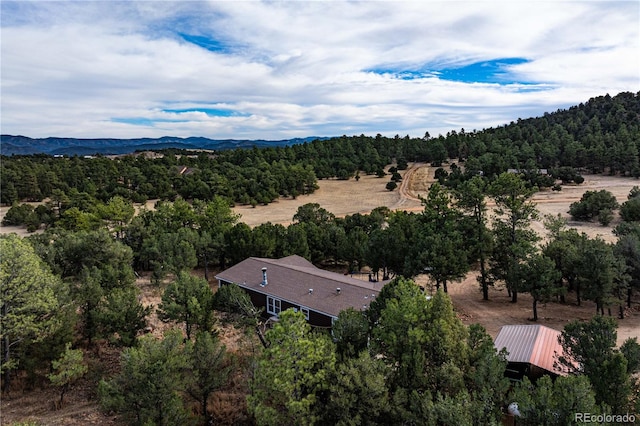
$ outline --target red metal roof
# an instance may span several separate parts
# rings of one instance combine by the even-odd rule
[[[558,341],[558,337],[562,332],[540,325],[508,325],[502,327],[494,342],[495,348],[499,350],[505,348],[509,353],[506,359],[510,362],[519,363],[529,363],[552,373],[560,375],[566,375],[566,372],[559,368],[554,367],[554,363],[563,352],[562,347]]]

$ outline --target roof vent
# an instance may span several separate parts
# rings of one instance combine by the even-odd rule
[[[312,295],[313,294],[313,290],[311,287],[309,290],[309,294]]]
[[[339,295],[341,292],[341,288],[339,287],[336,288],[336,293]]]
[[[260,285],[263,287],[267,285],[268,284],[267,275],[267,269],[268,268],[264,267],[262,269],[262,281]]]

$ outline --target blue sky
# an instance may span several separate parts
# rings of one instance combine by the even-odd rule
[[[128,138],[165,136],[266,139],[357,134],[422,137],[426,131],[433,136],[462,128],[470,130],[496,126],[578,104],[595,96],[640,90],[640,1],[363,1],[242,1],[124,1],[4,1],[0,2],[1,30],[1,133],[31,136],[102,137]]]

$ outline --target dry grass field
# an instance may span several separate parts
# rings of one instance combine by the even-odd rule
[[[289,224],[298,207],[307,203],[316,203],[339,217],[356,213],[367,213],[379,206],[418,212],[422,209],[418,195],[426,195],[433,178],[434,168],[424,164],[411,164],[409,169],[402,172],[403,180],[397,191],[389,192],[384,188],[389,179],[363,175],[359,181],[322,180],[315,194],[300,196],[296,199],[282,199],[267,206],[238,206],[233,210],[241,215],[241,220],[253,227],[266,222]],[[67,403],[61,410],[53,410],[52,402],[59,394],[43,383],[35,389],[23,394],[19,389],[8,395],[3,395],[0,404],[0,424],[8,425],[18,421],[32,420],[38,425],[120,425],[115,417],[99,412],[94,391],[87,383],[80,384],[66,397]],[[475,273],[471,272],[463,282],[449,284],[449,293],[459,316],[465,324],[481,323],[494,339],[501,326],[508,324],[531,324],[531,297],[520,293],[518,304],[512,304],[504,289],[491,288],[489,301],[482,301]],[[605,189],[613,193],[620,203],[624,202],[632,187],[640,184],[639,180],[598,175],[586,175],[584,184],[564,186],[561,192],[547,191],[538,193],[533,198],[541,214],[560,215],[568,219],[569,204],[579,200],[585,191]],[[538,306],[539,324],[561,330],[568,321],[576,319],[589,319],[595,312],[595,306],[590,301],[578,306],[569,294],[566,304],[550,303]],[[626,318],[619,321],[618,345],[627,337],[640,337],[640,298],[636,297],[634,308],[626,310]],[[603,227],[596,223],[568,222],[570,226],[593,237],[598,236],[608,241],[616,241],[611,229],[620,221],[617,216],[611,226]],[[148,284],[148,279],[142,278],[138,283],[143,293],[142,300],[145,305],[157,305],[161,299],[158,289]],[[238,333],[232,329],[220,334],[230,348],[237,348]],[[22,235],[28,235],[23,228],[1,226],[0,233],[16,232]],[[415,281],[429,289],[428,276],[418,276]],[[160,335],[163,325],[153,317],[154,333]],[[544,237],[544,228],[539,220],[532,227]],[[102,353],[117,362],[117,354]],[[3,206],[0,210],[0,221],[8,209]]]
[[[318,181],[319,189],[311,194],[299,196],[295,199],[287,198],[282,198],[268,205],[248,206],[237,206],[232,210],[241,215],[241,221],[253,226],[268,222],[286,225],[290,223],[298,208],[306,203],[318,203],[322,207],[340,217],[357,213],[367,213],[379,206],[387,206],[392,209],[414,209],[420,207],[420,201],[408,198],[400,189],[393,191],[389,191],[384,188],[389,178],[378,178],[372,175],[361,176],[360,181],[328,179]],[[411,171],[405,171],[400,173],[405,175]]]
[[[433,182],[435,168],[419,163],[410,165],[408,170],[401,172],[403,179],[401,186],[391,193],[384,188],[388,179],[365,176],[358,182],[353,181],[325,180],[319,182],[320,189],[312,194],[299,197],[295,200],[282,199],[275,203],[254,208],[242,206],[233,209],[242,215],[240,220],[252,226],[267,222],[289,224],[298,207],[306,203],[316,203],[339,217],[359,213],[367,213],[377,206],[385,205],[394,210],[420,211],[422,207],[418,196],[424,196]],[[481,323],[494,339],[503,324],[527,324],[532,316],[532,305],[530,295],[520,293],[518,304],[512,304],[504,289],[498,287],[490,290],[490,301],[483,301],[476,280],[476,273],[472,272],[460,283],[452,283],[448,288],[458,314],[466,324]],[[612,229],[621,221],[617,215],[611,224],[605,227],[596,222],[591,223],[572,221],[568,213],[570,204],[579,200],[585,192],[605,189],[613,193],[619,203],[625,202],[632,187],[640,184],[640,180],[602,175],[585,175],[585,182],[580,185],[565,185],[559,192],[548,190],[535,194],[533,198],[542,218],[546,215],[560,215],[568,220],[568,226],[593,237],[599,237],[610,242],[616,242]],[[576,305],[572,295],[567,295],[567,304],[549,303],[538,307],[539,323],[561,330],[568,321],[576,319],[589,319],[595,312],[595,305],[591,302],[583,302],[581,307]],[[640,337],[640,303],[636,303],[633,308],[627,310],[625,319],[619,322],[618,345],[629,337]],[[543,238],[546,233],[541,219],[531,225]],[[429,287],[428,276],[419,276],[415,280],[422,285]]]
[[[233,210],[241,215],[241,221],[253,226],[268,222],[286,225],[290,223],[298,208],[307,203],[317,203],[322,207],[339,217],[359,213],[364,214],[379,206],[386,206],[393,210],[421,211],[419,196],[425,196],[429,187],[434,181],[435,168],[421,163],[410,164],[409,170],[401,171],[403,181],[397,190],[390,192],[384,188],[389,179],[372,176],[362,176],[360,181],[326,180],[319,181],[319,189],[312,194],[300,196],[296,199],[284,198],[266,206],[237,206]],[[599,236],[608,241],[614,241],[613,228],[620,221],[617,217],[610,226],[604,227],[596,223],[590,223],[571,221],[568,212],[570,204],[579,200],[584,192],[605,189],[613,193],[619,203],[625,202],[632,187],[640,184],[640,180],[602,175],[585,175],[585,182],[580,185],[565,185],[559,192],[548,190],[542,191],[534,195],[533,199],[542,217],[548,214],[555,215],[559,214],[569,220],[569,226],[577,229],[592,237]],[[541,221],[533,223],[533,228],[543,236],[545,230]]]

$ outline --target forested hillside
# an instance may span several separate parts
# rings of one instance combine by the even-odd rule
[[[293,197],[314,191],[316,180],[329,178],[350,179],[361,173],[384,175],[383,167],[395,161],[400,167],[408,161],[419,161],[440,164],[448,158],[457,158],[464,163],[467,178],[479,172],[490,178],[510,169],[528,170],[570,168],[583,169],[593,172],[640,176],[637,144],[640,139],[640,94],[622,93],[614,97],[602,96],[566,110],[560,110],[537,118],[525,119],[497,128],[469,131],[462,129],[432,138],[427,132],[423,138],[346,136],[283,147],[259,149],[239,149],[194,155],[190,152],[169,150],[152,159],[142,155],[113,158],[54,158],[47,155],[2,157],[1,202],[8,205],[21,200],[37,201],[49,197],[78,196],[105,202],[117,195],[136,202],[152,199],[172,200],[179,196],[186,200],[199,199],[205,201],[217,196],[227,199],[230,203],[253,204],[269,203],[281,196]]]
[[[24,136],[0,135],[1,152],[5,155],[27,155],[40,154],[73,156],[74,155],[106,155],[129,154],[137,151],[150,150],[176,149],[193,150],[223,150],[227,149],[278,146],[283,146],[311,141],[317,139],[327,139],[322,137],[311,137],[272,141],[260,140],[236,140],[232,139],[216,140],[203,137],[193,137],[185,138],[173,137],[126,139],[87,139],[52,137],[44,138],[31,138]]]
[[[119,158],[2,157],[2,201],[13,204],[3,222],[44,230],[25,239],[12,234],[0,236],[0,328],[2,384],[5,397],[49,386],[60,390],[52,409],[63,407],[70,388],[82,382],[88,399],[126,424],[363,424],[499,424],[508,403],[516,399],[527,424],[572,424],[574,412],[640,412],[640,346],[635,338],[616,348],[616,319],[624,322],[630,309],[636,309],[640,284],[640,188],[635,188],[621,206],[606,193],[590,194],[574,209],[581,219],[605,221],[618,206],[623,212],[614,244],[576,232],[562,218],[547,217],[545,241],[530,228],[538,213],[530,198],[543,182],[539,168],[551,168],[562,182],[583,170],[632,176],[640,174],[636,144],[640,142],[640,97],[628,93],[597,98],[569,110],[478,132],[455,132],[435,138],[344,137],[281,148],[238,150],[193,155],[167,150],[158,158],[131,156]],[[267,331],[260,311],[237,286],[226,286],[214,293],[212,273],[251,256],[280,258],[296,253],[317,265],[370,274],[375,279],[392,279],[366,311],[342,311],[332,333],[310,329],[301,313],[283,311],[277,324]],[[568,322],[563,333],[563,349],[582,362],[583,369],[568,361],[569,377],[510,385],[505,378],[505,354],[495,351],[491,337],[479,326],[466,327],[456,315],[446,290],[470,273],[478,277],[478,298],[489,299],[489,288],[502,287],[519,310],[518,294],[529,294],[527,309],[536,322],[538,303],[592,304],[594,320]],[[388,163],[403,169],[408,161],[427,161],[437,165],[454,156],[465,166],[440,170],[441,183],[433,183],[418,213],[377,208],[372,212],[339,218],[316,203],[301,206],[288,226],[267,223],[251,229],[230,209],[231,203],[267,203],[279,196],[292,197],[315,190],[317,179],[357,177],[359,173],[383,174]],[[157,307],[142,304],[141,280],[162,298]],[[220,337],[231,325],[241,331],[237,347],[225,348]],[[434,288],[430,299],[411,279],[426,274]],[[152,317],[171,329],[162,336],[147,335]],[[160,198],[154,209],[135,212],[133,201]],[[48,199],[37,207],[17,201]],[[121,352],[115,363],[105,354]],[[490,218],[487,202],[496,205]]]

